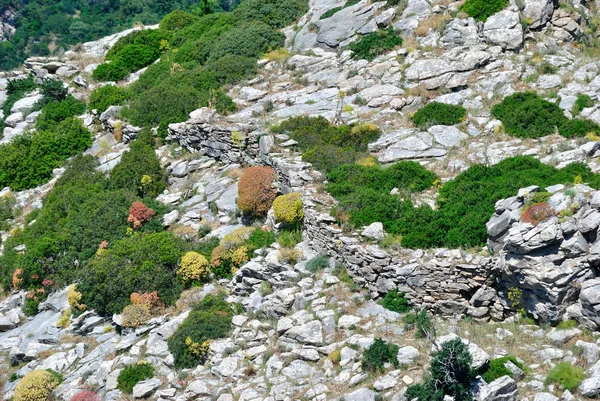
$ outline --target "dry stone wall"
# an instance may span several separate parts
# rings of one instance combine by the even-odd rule
[[[376,245],[362,241],[357,233],[347,234],[337,227],[329,211],[336,201],[331,196],[317,192],[313,177],[319,174],[310,170],[310,164],[304,163],[299,156],[289,153],[275,153],[275,137],[258,132],[254,127],[224,122],[208,109],[202,109],[192,113],[188,122],[169,125],[169,139],[176,141],[187,149],[225,162],[254,165],[259,164],[270,165],[276,170],[283,192],[298,191],[303,192],[305,236],[311,249],[328,256],[345,266],[356,283],[369,289],[375,298],[393,289],[404,292],[413,305],[421,306],[443,314],[468,314],[478,319],[503,319],[507,313],[508,305],[495,289],[500,272],[493,258],[462,255],[460,251],[424,252],[410,252],[403,256],[390,254]],[[240,132],[244,137],[243,142],[232,140]]]

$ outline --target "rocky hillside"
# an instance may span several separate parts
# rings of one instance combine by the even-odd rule
[[[600,72],[597,3],[569,1],[317,0],[248,0],[202,4],[190,11],[157,12],[154,5],[140,5],[138,11],[159,25],[136,27],[47,56],[29,57],[20,68],[0,74],[0,271],[0,383],[4,400],[25,401],[189,400],[486,401],[564,401],[592,399],[600,395],[600,162]],[[96,11],[75,5],[70,31],[53,39],[67,45],[112,32],[138,14],[126,13],[107,31],[79,35],[73,25],[99,25],[111,12],[90,23]],[[1,50],[22,36],[24,18],[45,8],[7,2],[0,25]],[[44,31],[28,39],[29,46],[56,32]]]

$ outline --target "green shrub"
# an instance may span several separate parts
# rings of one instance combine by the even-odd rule
[[[129,46],[133,45],[146,47],[156,52],[156,56],[158,57],[162,41],[170,38],[167,30],[142,29],[140,30],[134,31],[118,40],[107,53],[105,57],[107,61],[115,60],[122,57],[123,50]]]
[[[405,294],[400,292],[397,290],[392,290],[387,293],[380,304],[385,308],[391,311],[399,313],[404,313],[410,310],[411,308],[409,301],[405,298]]]
[[[140,138],[132,143],[130,147],[130,151],[123,154],[120,163],[111,171],[110,178],[112,185],[117,189],[126,189],[142,198],[147,197],[155,197],[163,192],[167,185],[167,174],[165,170],[161,165],[159,160],[153,148],[145,143]]]
[[[588,134],[592,134],[596,135],[600,134],[600,126],[592,121],[575,118],[573,119],[564,121],[562,125],[558,128],[559,134],[566,138],[579,137],[583,137]]]
[[[423,338],[427,337],[427,335],[432,333],[433,327],[433,322],[431,318],[425,309],[423,309],[416,313],[410,313],[406,314],[404,318],[405,326],[407,330],[412,330],[416,328],[415,338]]]
[[[149,233],[138,233],[117,242],[88,262],[80,272],[81,281],[78,285],[78,289],[83,295],[83,303],[101,315],[108,315],[121,312],[125,306],[129,304],[130,294],[134,292],[142,293],[157,291],[160,301],[168,305],[173,304],[182,290],[181,285],[176,276],[179,260],[183,253],[182,241],[169,232]]]
[[[524,370],[524,367],[515,357],[509,356],[504,356],[506,357],[496,358],[491,360],[488,367],[482,377],[488,384],[495,380],[499,378],[504,376],[508,376],[513,377],[512,373],[509,369],[505,367],[506,362],[510,361],[522,370]]]
[[[362,366],[363,370],[372,372],[381,371],[384,369],[384,363],[391,363],[395,368],[399,367],[399,363],[397,358],[399,347],[394,344],[385,343],[381,338],[376,338],[374,342],[364,353],[362,360]]]
[[[565,330],[570,329],[577,328],[579,324],[576,320],[564,320],[560,322],[559,322],[557,326],[556,327],[557,330]]]
[[[199,21],[200,17],[191,13],[176,9],[170,13],[165,16],[161,21],[159,25],[160,30],[172,33],[176,32],[195,23]]]
[[[256,229],[245,242],[243,245],[247,247],[250,257],[254,252],[256,250],[266,248],[275,242],[275,235],[272,230],[268,230]]]
[[[537,138],[555,133],[556,128],[562,126],[567,120],[562,111],[556,104],[546,101],[533,92],[519,92],[505,98],[502,102],[494,106],[491,111],[493,116],[499,119],[503,124],[506,132],[514,136],[525,138]]]
[[[392,50],[396,47],[402,45],[402,38],[398,36],[392,27],[390,27],[363,36],[358,40],[350,44],[348,47],[353,53],[351,58],[360,59],[371,61],[378,56],[386,53]]]
[[[128,71],[126,67],[120,59],[116,59],[116,60],[110,63],[104,63],[97,66],[94,70],[92,74],[93,78],[98,81],[104,82],[111,81],[117,82],[123,79],[128,75]]]
[[[407,388],[406,395],[407,399],[411,399],[417,398],[421,401],[442,401],[446,395],[451,397],[456,401],[472,401],[471,384],[477,374],[471,368],[472,358],[468,350],[467,346],[463,344],[460,338],[456,338],[443,344],[440,349],[431,353],[430,376],[425,379],[424,383],[411,386]]]
[[[68,95],[64,100],[58,101],[54,100],[44,105],[40,114],[36,120],[36,129],[41,130],[51,130],[57,124],[69,118],[83,114],[86,109],[86,105],[82,102],[70,95]]]
[[[210,63],[228,55],[234,55],[256,59],[263,53],[283,46],[285,37],[282,33],[273,30],[267,25],[260,23],[254,23],[250,24],[244,24],[235,27],[225,32],[217,39],[212,47],[208,61]]]
[[[329,266],[329,259],[327,256],[319,255],[314,257],[307,261],[305,266],[306,270],[312,273],[314,273],[320,270],[324,269]]]
[[[168,340],[169,349],[173,356],[176,368],[193,368],[205,362],[207,355],[209,341],[221,338],[226,337],[232,329],[231,318],[233,314],[229,305],[224,299],[223,295],[207,295],[190,313],[174,334]]]
[[[206,71],[212,73],[216,81],[220,84],[234,84],[253,75],[256,71],[257,67],[256,62],[254,59],[242,56],[230,54],[231,55],[226,55],[216,60],[214,60],[206,64]]]
[[[180,46],[186,42],[193,42],[199,39],[214,39],[224,32],[230,29],[234,26],[233,18],[231,13],[214,13],[212,14],[204,15],[195,23],[187,26],[173,34],[172,42],[173,46]],[[210,50],[210,46],[208,46],[208,53]],[[181,53],[181,48],[177,51]]]
[[[467,0],[460,8],[460,10],[466,13],[470,16],[474,18],[475,20],[485,22],[487,18],[497,13],[508,6],[509,2],[508,0],[494,0],[490,1],[478,0]]]
[[[282,247],[287,248],[294,248],[298,243],[302,242],[302,232],[299,230],[282,230],[277,237],[277,241]]]
[[[60,384],[60,380],[53,372],[45,370],[34,370],[25,375],[17,384],[14,391],[14,401],[46,401],[54,389]]]
[[[251,21],[261,21],[273,28],[282,28],[293,23],[308,11],[308,2],[305,0],[244,0],[233,12],[233,16],[238,23],[243,23]]]
[[[65,86],[62,81],[55,79],[44,79],[41,84],[40,91],[43,97],[41,101],[35,107],[42,107],[48,103],[55,101],[58,102],[65,100],[68,96],[68,87]]]
[[[577,115],[585,108],[593,107],[594,106],[594,102],[592,98],[588,95],[584,94],[578,94],[577,99],[573,107],[572,112],[573,115]]]
[[[125,367],[119,374],[117,378],[117,389],[118,389],[127,394],[132,394],[134,386],[141,381],[152,378],[154,375],[154,367],[150,363],[144,362],[141,362]]]
[[[413,120],[416,126],[422,129],[426,129],[434,125],[454,125],[463,121],[466,116],[466,111],[463,107],[436,102],[430,102],[425,106],[418,110],[413,116]]]
[[[68,118],[51,127],[44,127],[45,129],[38,132],[25,134],[15,138],[9,143],[0,146],[0,187],[10,186],[13,191],[19,191],[35,187],[44,183],[52,177],[52,171],[56,168],[60,167],[64,160],[84,150],[92,144],[91,133],[85,128],[80,120],[76,118]]]
[[[553,367],[547,374],[546,383],[549,384],[558,384],[562,389],[573,390],[579,387],[585,376],[582,368],[571,364],[570,362],[560,362]]]
[[[7,86],[7,97],[3,107],[4,116],[7,117],[12,113],[10,111],[14,105],[17,101],[24,97],[25,94],[32,91],[37,88],[37,86],[32,75],[30,75],[24,79],[19,79],[9,80]]]
[[[326,19],[329,18],[335,14],[339,11],[343,9],[343,7],[339,6],[341,7],[335,7],[326,11],[326,12],[321,15],[320,20]]]
[[[105,111],[111,106],[116,106],[123,105],[128,98],[128,94],[127,89],[112,85],[106,85],[95,89],[90,95],[89,102],[89,109],[96,109],[99,113],[103,113]]]

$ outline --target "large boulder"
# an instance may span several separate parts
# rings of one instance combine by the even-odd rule
[[[551,19],[555,6],[554,0],[524,0],[524,6],[521,13],[525,21],[528,21],[530,29],[535,29],[543,27]],[[556,1],[556,5],[558,5],[558,1]]]
[[[582,314],[597,325],[600,326],[600,277],[583,282],[581,285],[581,290],[579,298],[579,302]]]
[[[518,12],[509,10],[504,10],[489,17],[484,25],[483,34],[486,39],[496,45],[500,46],[506,50],[515,50],[520,48],[523,44],[523,29],[520,23],[520,20]]]
[[[518,394],[517,383],[513,379],[508,376],[504,376],[493,381],[481,389],[477,398],[480,401],[516,401],[518,398]]]

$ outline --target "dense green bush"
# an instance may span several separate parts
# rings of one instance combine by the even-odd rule
[[[437,102],[430,102],[415,113],[412,118],[416,126],[422,129],[426,129],[434,125],[454,125],[459,123],[465,119],[466,115],[466,111],[463,107]]]
[[[208,61],[213,62],[227,55],[236,55],[248,58],[257,58],[266,51],[279,48],[283,46],[285,37],[281,32],[275,31],[265,24],[254,22],[240,25],[233,28],[222,34],[216,41],[212,47]]]
[[[560,362],[553,367],[548,373],[546,379],[546,384],[558,384],[562,388],[568,390],[574,390],[579,386],[585,377],[582,367],[572,365],[570,362]]]
[[[502,122],[506,132],[517,137],[530,138],[537,138],[548,135],[553,134],[557,128],[564,124],[567,119],[558,105],[545,100],[533,92],[518,92],[507,97],[500,103],[494,106],[491,111],[493,116],[497,118]]]
[[[255,73],[257,68],[256,61],[250,58],[242,56],[230,54],[213,61],[208,62],[206,65],[206,71],[212,74],[216,81],[221,85],[228,84],[234,84],[244,79],[249,77]]]
[[[394,290],[387,292],[380,304],[385,308],[391,311],[399,313],[404,313],[410,310],[411,308],[409,301],[406,298],[404,293],[398,292],[398,290]]]
[[[510,361],[518,367],[523,370],[524,367],[515,357],[509,356],[504,356],[506,357],[497,358],[490,360],[489,365],[486,370],[481,377],[488,383],[490,383],[498,378],[509,375],[507,376],[513,377],[512,373],[509,369],[505,367],[506,362]]]
[[[358,40],[350,44],[348,48],[353,52],[352,58],[359,59],[363,59],[371,61],[378,56],[386,53],[392,50],[396,47],[402,45],[402,38],[400,38],[391,26],[386,29],[382,29],[375,32],[363,36]]]
[[[84,113],[86,109],[86,105],[82,102],[70,95],[68,95],[63,101],[52,101],[43,106],[42,110],[36,121],[36,130],[52,130],[56,125],[70,117],[78,116]]]
[[[94,70],[92,74],[93,78],[98,81],[106,82],[111,81],[117,82],[123,79],[127,76],[129,72],[123,63],[122,64],[120,60],[116,60],[110,63],[104,63],[97,66]]]
[[[154,367],[150,363],[144,362],[140,362],[135,364],[127,366],[121,370],[117,378],[117,389],[118,389],[127,394],[131,394],[135,385],[141,381],[152,378],[154,375]]]
[[[0,187],[8,186],[17,191],[32,188],[44,183],[52,176],[52,170],[59,167],[68,158],[84,150],[92,144],[91,133],[85,128],[80,120],[76,118],[68,118],[50,128],[45,126],[43,131],[21,135],[15,138],[9,143],[0,146]]]
[[[493,0],[489,1],[483,0],[467,0],[460,8],[460,10],[466,13],[470,16],[474,18],[475,20],[485,22],[487,18],[495,14],[503,9],[508,6],[510,0]]]
[[[16,102],[22,98],[23,98],[26,93],[32,91],[37,88],[37,84],[36,84],[32,75],[31,75],[24,79],[16,79],[8,81],[7,90],[7,98],[3,106],[4,117],[11,115],[10,111]]]
[[[327,173],[339,165],[351,163],[367,155],[367,144],[379,139],[380,133],[376,126],[369,124],[359,124],[335,126],[330,124],[324,117],[293,117],[272,128],[272,132],[286,134],[298,142],[299,147],[303,153],[302,158],[313,165],[317,169]]]
[[[96,89],[90,94],[89,105],[90,110],[96,109],[99,113],[103,113],[105,111],[111,106],[123,105],[128,98],[128,93],[127,89],[112,85],[106,85]]]
[[[370,372],[383,371],[385,363],[391,363],[395,368],[399,367],[399,363],[397,358],[399,347],[394,344],[387,343],[380,338],[376,338],[371,346],[364,352],[362,360],[362,369]]]
[[[578,137],[583,137],[588,134],[592,134],[596,135],[600,134],[600,126],[592,121],[575,118],[570,120],[566,120],[558,129],[560,135],[567,138]]]
[[[154,198],[164,191],[167,185],[167,173],[161,166],[160,162],[153,148],[149,145],[139,140],[135,140],[132,144],[129,152],[124,153],[119,164],[111,171],[110,178],[112,185],[117,189],[124,189],[137,194],[140,198],[149,197]]]
[[[446,395],[451,397],[456,401],[472,401],[471,384],[477,373],[471,369],[472,357],[469,352],[467,346],[463,344],[460,338],[456,338],[443,344],[440,349],[431,353],[430,376],[425,379],[424,383],[411,386],[407,388],[406,397],[411,400],[417,397],[419,401],[442,401]]]
[[[176,9],[170,13],[165,16],[161,21],[159,25],[160,30],[171,33],[176,32],[195,23],[199,21],[200,17],[199,16],[182,10]]]
[[[190,313],[174,334],[169,338],[168,343],[169,349],[174,358],[176,368],[193,368],[200,364],[204,363],[206,359],[209,341],[225,337],[228,335],[232,328],[231,319],[233,314],[231,309],[222,295],[207,295]]]
[[[257,21],[261,21],[267,24],[273,28],[282,28],[293,23],[308,11],[308,2],[304,0],[244,0],[233,12],[233,16],[238,22]]]
[[[412,330],[416,328],[415,338],[421,338],[425,338],[433,332],[433,322],[427,311],[423,309],[416,313],[408,313],[404,318],[405,326],[407,330]]]
[[[176,274],[179,260],[184,252],[183,244],[180,239],[168,232],[157,233],[136,233],[131,236],[116,242],[87,263],[80,273],[81,281],[78,285],[78,289],[83,295],[83,303],[103,316],[121,312],[125,306],[129,304],[130,294],[134,292],[140,293],[157,291],[160,301],[168,305],[173,304],[182,290],[181,284],[177,280]]]

